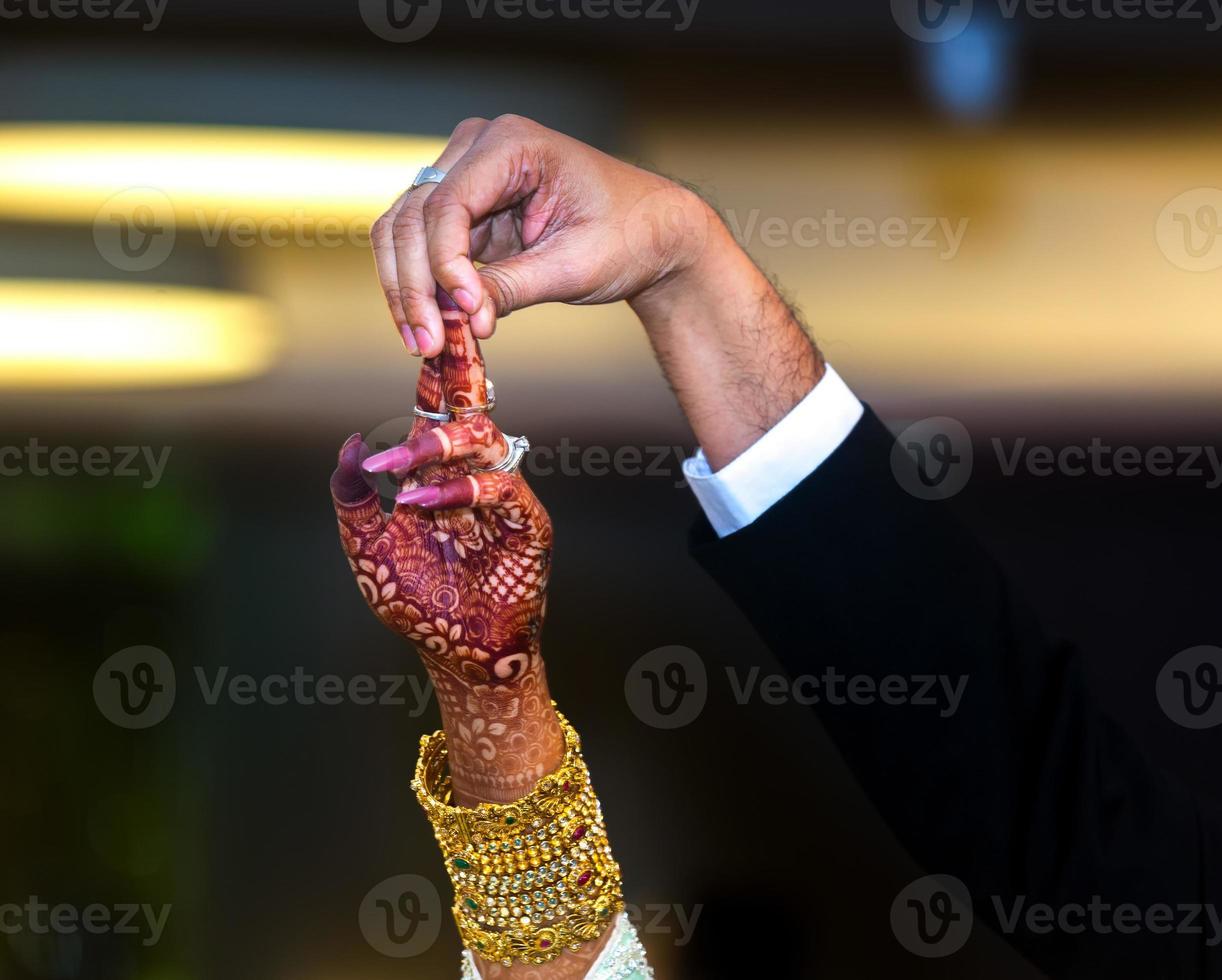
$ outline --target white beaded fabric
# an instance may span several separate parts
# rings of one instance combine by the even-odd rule
[[[653,980],[653,972],[647,961],[646,954],[637,934],[625,913],[619,913],[610,938],[598,959],[586,975],[586,980]],[[474,957],[470,951],[464,951],[461,980],[480,980]]]

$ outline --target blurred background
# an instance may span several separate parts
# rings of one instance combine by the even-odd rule
[[[418,364],[401,349],[373,272],[367,229],[464,117],[516,112],[699,187],[798,306],[839,373],[896,429],[930,415],[958,419],[976,447],[972,478],[953,502],[1027,593],[1051,631],[1081,643],[1102,698],[1157,762],[1216,798],[1217,732],[1187,730],[1159,708],[1154,680],[1173,653],[1219,640],[1217,474],[1207,456],[1222,423],[1222,146],[1218,17],[1207,6],[965,3],[809,4],[650,0],[646,3],[272,0],[6,0],[0,14],[0,575],[1,903],[102,907],[113,926],[127,905],[143,907],[126,929],[6,928],[0,936],[0,978],[317,980],[456,977],[459,950],[434,842],[408,788],[419,735],[438,723],[415,658],[366,612],[337,544],[326,483],[340,442],[355,430],[385,447],[403,436]],[[553,452],[526,467],[558,530],[546,647],[555,696],[583,733],[639,922],[659,977],[1033,976],[1034,971],[982,929],[950,960],[915,958],[893,936],[888,911],[897,892],[919,874],[860,792],[806,706],[738,702],[726,672],[777,671],[774,659],[686,554],[686,530],[698,513],[678,464],[695,447],[629,310],[621,306],[515,312],[484,347],[504,427]],[[1014,446],[1085,446],[1096,438],[1112,446],[1200,447],[1199,476],[1006,473]],[[708,676],[704,709],[679,728],[662,727],[632,691],[640,657],[686,646]],[[300,675],[373,678],[382,703],[239,703],[217,680]],[[793,840],[726,813],[728,787],[761,787],[801,817]],[[369,909],[401,875],[413,875],[417,915],[381,929]],[[156,682],[115,701],[112,669],[152,666]]]

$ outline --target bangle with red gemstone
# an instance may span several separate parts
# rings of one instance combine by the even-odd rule
[[[454,914],[464,946],[483,959],[511,965],[516,961],[539,965],[550,962],[564,951],[598,939],[624,906],[620,870],[612,855],[599,802],[593,790],[575,729],[557,712],[566,745],[564,760],[556,771],[540,780],[529,795],[511,804],[482,803],[473,808],[450,806],[451,791],[444,731],[423,737],[413,787],[440,844],[455,891]]]

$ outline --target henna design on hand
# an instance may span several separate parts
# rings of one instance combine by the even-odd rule
[[[552,548],[552,526],[549,516],[519,473],[473,473],[469,465],[490,466],[506,457],[505,437],[485,413],[444,423],[418,418],[406,443],[372,458],[358,434],[343,444],[331,483],[342,544],[362,595],[384,625],[415,643],[432,677],[449,739],[455,794],[504,803],[525,795],[563,756],[563,740],[552,709],[540,649]],[[439,358],[424,360],[417,388],[417,403],[424,409],[485,404],[486,392],[483,360],[465,314],[452,305],[443,308],[447,347]],[[364,472],[391,472],[403,487],[392,515],[386,515]]]

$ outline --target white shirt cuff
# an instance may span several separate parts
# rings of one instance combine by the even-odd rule
[[[829,364],[824,375],[807,396],[756,442],[715,474],[710,468],[702,450],[683,462],[683,472],[718,537],[725,537],[753,522],[809,475],[841,445],[863,414],[863,405]]]

